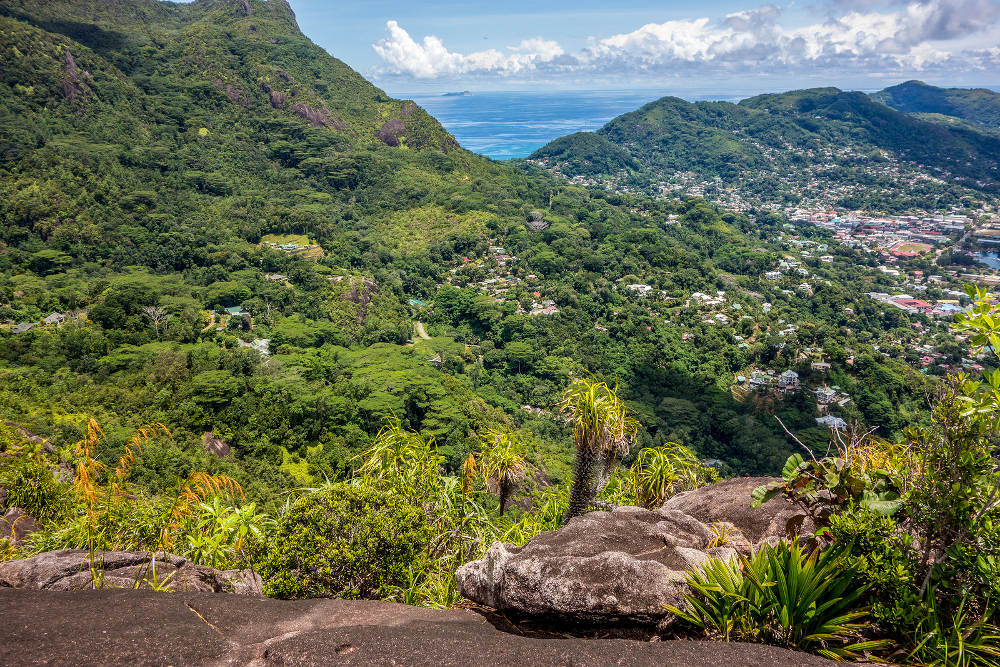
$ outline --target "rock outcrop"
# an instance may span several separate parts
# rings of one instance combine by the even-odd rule
[[[773,478],[736,478],[674,496],[656,511],[624,506],[611,512],[592,512],[573,519],[564,528],[537,536],[521,547],[500,543],[493,544],[482,559],[465,564],[455,573],[463,596],[501,611],[530,616],[560,616],[600,623],[614,623],[623,618],[633,622],[661,623],[670,620],[664,604],[679,606],[687,589],[686,575],[712,556],[727,558],[749,553],[758,544],[813,534],[817,526],[796,506],[776,497],[756,510],[750,507],[752,490]]]
[[[751,493],[758,486],[779,480],[769,477],[728,479],[709,486],[677,494],[665,502],[662,509],[681,511],[707,524],[725,522],[733,525],[754,545],[766,542],[773,543],[782,538],[793,538],[814,533],[819,526],[798,506],[778,497],[773,498],[759,508],[750,508]]]
[[[203,447],[207,453],[211,454],[220,458],[224,458],[229,456],[231,452],[231,448],[229,444],[215,435],[213,431],[208,431],[202,434]]]
[[[315,127],[328,127],[341,130],[346,129],[346,125],[341,121],[330,118],[330,112],[327,110],[314,109],[303,103],[296,103],[291,108],[292,112],[311,123]]]
[[[380,290],[378,284],[373,281],[366,278],[357,279],[350,276],[349,281],[350,289],[341,295],[341,300],[354,303],[359,306],[357,315],[359,324],[364,324],[367,317],[369,306],[372,300],[373,296],[379,294]],[[334,281],[340,283],[343,277],[337,277],[341,279]]]
[[[376,137],[385,144],[392,147],[398,147],[401,142],[401,137],[406,137],[406,129],[405,124],[401,119],[395,118],[391,118],[383,124],[376,133]]]
[[[775,647],[732,642],[664,641],[659,642],[572,638],[552,634],[533,638],[499,631],[482,616],[467,610],[436,610],[383,602],[322,599],[287,601],[204,594],[160,594],[148,591],[102,590],[66,593],[0,589],[0,664],[21,665],[346,665],[397,665],[443,667],[470,665],[531,665],[703,667],[763,665],[815,667],[834,664],[822,658]]]
[[[139,588],[151,588],[150,582],[165,583],[165,590],[180,592],[225,592],[243,595],[260,595],[263,589],[260,576],[249,570],[236,570],[220,571],[206,566],[196,565],[181,557],[170,554],[157,554],[154,573],[150,554],[145,552],[97,551],[94,556],[93,568],[106,588],[135,588],[138,581]],[[23,588],[41,590],[64,591],[92,589],[94,580],[88,551],[82,550],[61,550],[43,553],[29,558],[0,563],[0,587]]]
[[[269,100],[273,108],[278,109],[282,108],[286,100],[285,94],[273,88],[268,83],[261,83],[261,89],[269,95]]]
[[[12,421],[3,421],[4,425],[17,430],[24,440],[32,444],[40,444],[44,446],[47,453],[51,453],[56,450],[43,438],[36,435],[22,425]],[[0,444],[0,451],[2,451],[4,445]]]
[[[61,85],[61,89],[64,97],[71,102],[79,96],[85,93],[87,89],[83,81],[84,78],[89,77],[89,73],[79,69],[74,57],[68,48],[65,50],[63,70],[64,77]]]
[[[244,92],[231,84],[225,83],[220,79],[218,77],[214,82],[217,88],[226,95],[229,100],[239,104],[245,108],[248,108],[250,103],[248,98]]]
[[[622,507],[610,512],[592,512],[573,519],[562,529],[538,535],[522,547],[494,542],[483,559],[462,565],[456,575],[462,594],[472,600],[499,610],[531,615],[554,615],[599,622],[611,622],[626,618],[630,621],[654,623],[668,615],[663,604],[681,604],[686,587],[686,573],[704,563],[710,555],[727,558],[736,556],[731,548],[708,548],[714,536],[705,524],[682,512],[662,509],[653,511],[632,507]]]

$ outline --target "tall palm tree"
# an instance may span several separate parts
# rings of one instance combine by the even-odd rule
[[[512,431],[494,431],[489,432],[483,437],[484,449],[482,457],[482,472],[488,488],[500,497],[500,516],[504,514],[511,492],[524,477],[526,468],[526,461],[517,435]]]
[[[564,393],[560,406],[563,412],[567,414],[573,427],[576,450],[573,485],[565,522],[584,513],[610,478],[619,461],[626,456],[635,440],[639,425],[637,421],[629,416],[624,402],[617,396],[617,387],[613,389],[603,382],[579,378],[571,384]]]

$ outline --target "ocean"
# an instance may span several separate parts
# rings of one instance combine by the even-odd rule
[[[466,95],[425,94],[409,95],[403,93],[395,96],[413,100],[438,119],[447,130],[452,133],[465,149],[501,160],[526,157],[553,139],[575,132],[596,130],[613,118],[671,93],[666,91],[645,90],[639,91],[474,92]],[[730,94],[676,95],[692,101],[705,99],[735,101],[749,95],[743,94],[735,97]]]

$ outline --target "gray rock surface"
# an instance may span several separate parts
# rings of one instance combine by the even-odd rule
[[[148,591],[99,590],[74,593],[0,589],[3,621],[0,625],[0,665],[24,665],[397,665],[446,667],[472,665],[532,665],[698,667],[741,666],[818,666],[834,664],[819,657],[767,646],[717,642],[670,641],[654,642],[617,639],[531,638],[500,632],[479,614],[464,610],[432,610],[381,602],[333,600],[285,601],[206,594],[161,594]]]
[[[6,539],[16,545],[24,541],[31,533],[35,532],[38,528],[37,522],[22,509],[17,507],[10,507],[0,519],[0,539]]]
[[[728,479],[709,486],[678,494],[667,500],[661,509],[683,512],[706,524],[725,522],[732,524],[752,543],[773,542],[778,539],[813,534],[817,528],[813,520],[798,506],[778,497],[773,498],[759,508],[750,508],[751,494],[756,487],[779,479],[770,477]]]
[[[473,601],[500,610],[532,615],[553,615],[603,622],[626,618],[633,622],[656,622],[669,614],[663,604],[681,605],[686,587],[686,573],[704,563],[709,556],[732,557],[736,554],[731,548],[708,548],[713,535],[706,525],[686,514],[672,510],[651,511],[633,507],[622,507],[610,512],[592,512],[573,519],[563,528],[536,536],[522,547],[494,542],[483,559],[468,563],[459,568],[456,575],[462,594]]]
[[[230,445],[220,438],[215,435],[213,431],[203,432],[202,439],[203,446],[206,452],[215,456],[222,458],[228,457],[231,453],[231,449]]]
[[[260,595],[263,589],[259,575],[248,570],[236,570],[220,571],[206,566],[196,565],[181,557],[170,554],[157,554],[154,573],[149,552],[116,552],[96,551],[93,566],[105,588],[117,588],[134,589],[138,580],[140,588],[150,588],[153,581],[160,585],[165,583],[166,590],[182,592],[224,592],[245,595]],[[0,587],[41,590],[72,591],[94,588],[89,553],[84,550],[61,550],[42,553],[29,558],[0,563]]]

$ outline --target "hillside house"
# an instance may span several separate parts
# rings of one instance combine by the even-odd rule
[[[847,423],[842,418],[831,415],[827,415],[822,417],[816,418],[816,423],[819,425],[824,425],[834,430],[841,430],[846,429]]]
[[[821,387],[816,390],[817,402],[824,405],[833,402],[837,395],[837,391],[829,387]]]
[[[777,385],[779,390],[783,393],[796,393],[800,388],[800,383],[799,376],[794,370],[786,370],[778,376],[778,381]]]
[[[653,287],[649,285],[645,284],[630,284],[625,287],[630,291],[642,297],[646,297],[653,291]]]

